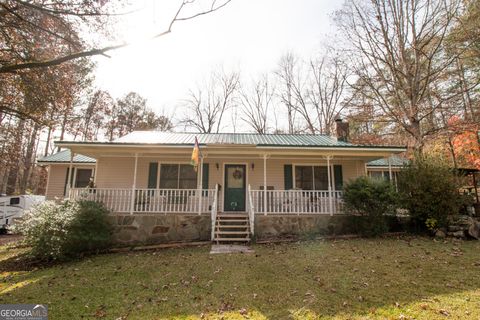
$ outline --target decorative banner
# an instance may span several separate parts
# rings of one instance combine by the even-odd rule
[[[194,147],[192,152],[191,163],[194,167],[194,170],[197,171],[199,165],[200,153],[199,145],[197,137],[195,135],[195,140]]]

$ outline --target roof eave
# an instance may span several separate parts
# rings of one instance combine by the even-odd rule
[[[54,164],[70,164],[70,162],[66,161],[41,161],[37,160],[37,164],[43,164],[47,165]],[[83,162],[73,161],[72,164],[92,165],[95,165],[96,162]]]
[[[399,153],[407,151],[406,147],[400,146],[367,146],[345,145],[333,145],[329,146],[309,145],[266,145],[262,144],[258,145],[250,144],[199,144],[205,146],[212,148],[240,148],[251,147],[259,149],[306,149],[329,150],[334,150],[343,149],[363,151],[383,151],[395,153]],[[55,141],[55,145],[63,147],[87,146],[94,147],[108,146],[111,147],[131,147],[138,148],[156,146],[154,147],[177,148],[193,147],[193,144],[176,144],[154,143],[129,143],[107,142],[87,142],[65,141]]]

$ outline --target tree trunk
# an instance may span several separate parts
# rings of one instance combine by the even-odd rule
[[[7,181],[6,191],[7,195],[15,194],[16,190],[20,166],[20,157],[22,145],[22,141],[25,124],[25,120],[19,120],[19,124],[12,147],[11,160]]]
[[[63,116],[63,118],[61,126],[60,141],[63,141],[66,128],[67,119],[67,115],[66,112]],[[60,152],[61,148],[59,146],[57,149],[57,152]]]
[[[22,177],[20,185],[20,194],[24,194],[27,188],[27,185],[29,180],[32,167],[34,161],[33,158],[35,155],[34,150],[35,152],[35,145],[37,138],[38,134],[39,126],[38,124],[35,124],[32,131],[27,147],[25,158],[24,168]]]
[[[44,153],[45,158],[47,155],[48,157],[49,151],[50,142],[51,138],[52,129],[50,126],[48,129],[47,139],[46,137],[46,143]]]
[[[410,122],[410,132],[412,136],[413,140],[413,150],[419,153],[422,153],[423,149],[423,139],[421,130],[420,123],[417,119],[413,118]]]

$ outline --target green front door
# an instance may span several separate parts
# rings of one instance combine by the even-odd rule
[[[229,165],[225,165],[225,179],[224,183],[225,187],[224,196],[224,211],[245,211],[246,187],[246,165]]]

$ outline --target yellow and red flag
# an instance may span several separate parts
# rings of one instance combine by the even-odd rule
[[[191,159],[191,163],[194,167],[194,170],[197,171],[199,165],[200,157],[200,150],[198,140],[196,136],[194,146],[192,153]]]

